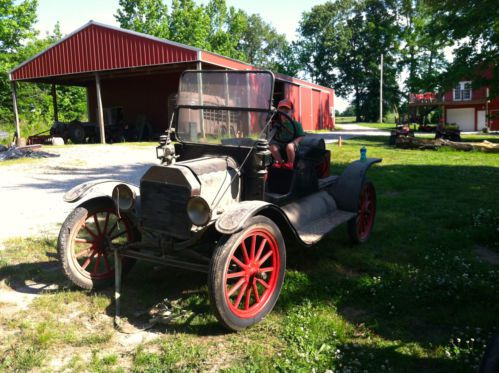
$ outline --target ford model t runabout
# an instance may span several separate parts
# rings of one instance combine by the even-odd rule
[[[376,208],[375,188],[364,176],[368,168],[380,159],[366,159],[351,163],[340,176],[329,176],[329,154],[322,139],[313,135],[305,136],[297,150],[293,169],[275,168],[268,143],[283,131],[294,131],[282,125],[288,115],[272,108],[274,77],[269,71],[186,71],[181,75],[175,116],[156,150],[161,163],[153,166],[143,175],[138,186],[116,180],[98,180],[75,187],[64,196],[67,202],[83,201],[67,218],[60,231],[58,248],[63,270],[72,282],[85,289],[95,288],[115,280],[118,291],[122,273],[126,273],[137,259],[207,273],[209,296],[216,316],[223,325],[232,330],[239,330],[256,323],[272,310],[279,296],[284,279],[286,262],[286,242],[295,242],[305,247],[317,242],[339,224],[348,223],[350,237],[357,243],[366,241],[372,231]]]

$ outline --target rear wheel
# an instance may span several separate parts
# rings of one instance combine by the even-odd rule
[[[71,141],[75,144],[79,144],[84,142],[85,138],[85,132],[84,128],[80,123],[76,122],[73,122],[68,125],[68,135]]]
[[[353,242],[358,243],[363,243],[367,241],[373,228],[376,210],[376,194],[374,186],[371,181],[365,181],[362,186],[359,199],[359,204],[357,216],[348,222],[349,235]]]
[[[90,200],[77,207],[67,218],[61,228],[58,241],[58,254],[65,275],[76,285],[84,289],[100,288],[110,284],[114,278],[114,256],[111,246],[119,246],[135,241],[137,235],[131,220],[125,215],[118,216],[113,202],[107,199],[101,199]],[[135,261],[128,258],[123,258],[123,272],[130,270]]]
[[[208,284],[210,298],[215,314],[220,322],[230,330],[241,330],[258,322],[272,310],[279,296],[284,278],[286,257],[284,240],[278,227],[268,218],[261,216],[257,216],[248,220],[243,230],[231,236],[225,237],[216,249],[211,260]]]

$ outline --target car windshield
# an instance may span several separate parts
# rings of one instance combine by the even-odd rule
[[[271,107],[274,82],[273,73],[266,71],[217,71],[203,70],[201,71],[187,71],[182,74],[180,81],[177,102],[178,113],[177,130],[178,137],[183,141],[214,144],[229,143],[228,139],[241,138],[257,139],[265,125],[266,119]]]

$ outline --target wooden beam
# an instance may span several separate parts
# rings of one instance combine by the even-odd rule
[[[54,122],[58,122],[59,121],[58,114],[57,94],[56,89],[56,85],[54,84],[52,84],[51,91],[53,104],[54,114]]]
[[[198,73],[200,74],[197,74],[198,80],[199,78],[198,84],[199,104],[203,106],[203,80],[202,73]],[[202,138],[204,139],[206,136],[205,132],[204,115],[204,110],[200,108],[199,113],[199,117],[201,129]],[[201,61],[197,61],[197,70],[202,70],[202,65]]]
[[[103,109],[101,93],[101,89],[100,78],[99,74],[96,74],[95,77],[96,86],[97,100],[98,114],[97,116],[100,134],[101,145],[106,143],[105,139],[104,118],[103,113]]]
[[[13,107],[15,124],[16,128],[16,132],[17,136],[16,137],[16,141],[20,141],[19,140],[21,136],[20,129],[20,125],[18,111],[17,103],[17,99],[16,82],[12,80],[11,85],[12,91]]]

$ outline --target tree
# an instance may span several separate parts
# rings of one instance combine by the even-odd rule
[[[247,58],[244,52],[237,48],[240,41],[244,33],[248,26],[247,16],[244,12],[233,7],[228,8],[226,4],[225,0],[210,0],[206,7],[206,13],[211,21],[208,39],[209,47],[210,51],[232,58],[244,60]]]
[[[169,39],[173,41],[193,46],[256,65],[262,68],[268,68],[278,72],[283,72],[294,75],[298,70],[293,46],[288,43],[284,35],[279,33],[258,15],[248,15],[242,10],[227,6],[226,0],[210,0],[205,6],[196,4],[193,0],[173,0],[171,11],[167,13],[166,6],[162,7],[162,0],[120,0],[120,8],[115,16],[121,27]]]
[[[437,90],[440,84],[440,74],[447,68],[447,63],[443,51],[445,47],[449,45],[449,40],[440,38],[432,29],[437,20],[435,13],[423,0],[401,0],[398,5],[399,19],[401,27],[401,62],[403,67],[407,70],[408,74],[405,84],[407,92],[405,93],[433,91]]]
[[[394,4],[388,0],[373,0],[353,1],[348,0],[339,2],[329,2],[313,7],[310,12],[303,13],[299,28],[300,36],[298,42],[300,58],[308,77],[316,83],[328,86],[334,86],[337,94],[343,98],[353,92],[355,110],[358,120],[363,119],[373,121],[379,118],[379,105],[380,55],[384,54],[384,111],[400,100],[396,78],[398,72],[397,67],[398,39],[399,31],[394,10]]]
[[[454,52],[455,57],[447,72],[441,75],[445,91],[452,88],[456,82],[465,78],[472,80],[474,86],[490,85],[491,97],[499,95],[499,9],[495,0],[453,0],[427,1],[426,3],[433,13],[434,11],[436,21],[432,28],[433,33],[440,35],[440,39],[453,41],[457,47]]]
[[[194,0],[172,0],[172,9],[169,20],[170,39],[177,42],[204,49],[209,49],[210,45],[209,44],[208,38],[210,31],[210,20],[203,6],[197,6]]]
[[[162,0],[119,0],[119,8],[115,17],[121,26],[123,28],[128,29],[162,38],[169,38],[168,15],[168,9]]]
[[[36,21],[36,14],[37,0],[25,0],[21,2],[10,0],[1,0],[0,3],[0,116],[2,122],[13,122],[11,88],[8,77],[8,73],[14,66],[22,61],[18,52],[22,47],[22,42],[34,37],[35,33],[33,26]]]

